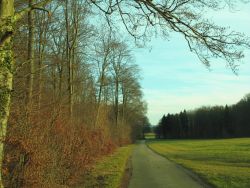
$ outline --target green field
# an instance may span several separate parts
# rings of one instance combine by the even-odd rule
[[[155,139],[155,133],[145,133],[144,135],[145,139]]]
[[[215,187],[224,188],[250,188],[250,138],[240,138],[238,139],[231,139],[209,140],[172,140],[148,141],[147,144],[153,150],[167,158],[191,170],[200,176],[202,179]]]

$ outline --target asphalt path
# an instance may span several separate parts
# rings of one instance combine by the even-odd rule
[[[129,188],[203,188],[207,186],[193,176],[192,177],[191,173],[165,158],[157,154],[147,147],[144,141],[140,141],[137,145],[133,153],[132,158],[132,176],[129,183]]]

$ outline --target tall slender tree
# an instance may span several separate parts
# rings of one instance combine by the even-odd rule
[[[1,103],[0,110],[0,166],[2,170],[3,148],[3,143],[6,137],[7,123],[10,110],[10,100],[13,83],[14,61],[13,48],[12,37],[13,39],[14,29],[15,23],[25,14],[35,8],[41,7],[50,2],[50,0],[45,0],[21,10],[20,12],[15,13],[14,6],[14,0],[1,0],[0,3],[0,105]],[[3,187],[2,182],[2,176],[0,173],[0,183],[1,181],[0,187]]]

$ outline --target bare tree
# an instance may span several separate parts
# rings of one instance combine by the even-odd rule
[[[132,103],[133,103],[133,99],[139,96],[140,97],[142,97],[140,84],[139,84],[138,80],[140,79],[139,74],[139,69],[137,65],[131,63],[128,66],[124,67],[124,69],[123,73],[121,77],[121,85],[122,103],[122,119],[121,117],[122,124],[126,124],[125,120],[127,116],[127,111],[129,108],[129,104]]]
[[[80,27],[81,19],[85,20],[84,19],[82,15],[84,15],[86,10],[80,6],[84,6],[82,2],[83,1],[73,1],[65,0],[64,12],[65,16],[66,39],[66,57],[68,73],[68,86],[69,108],[69,112],[72,116],[73,111],[74,99],[74,83],[73,85],[74,79],[74,68],[77,58],[77,52],[79,45],[79,39],[80,35],[81,35],[79,31]]]
[[[1,139],[0,144],[0,168],[2,168],[3,150],[3,141],[5,140],[7,127],[7,122],[9,114],[10,108],[10,99],[12,88],[13,75],[14,67],[14,57],[12,49],[13,49],[12,39],[14,31],[14,26],[15,22],[19,20],[25,14],[31,10],[37,8],[42,7],[50,1],[46,0],[28,7],[16,13],[14,9],[14,0],[2,0],[0,3],[0,105],[1,103],[0,110],[0,128],[1,126],[0,135]],[[0,174],[0,183],[1,181],[0,187],[3,187],[1,179],[3,178]]]
[[[32,110],[32,106],[34,85],[34,76],[35,72],[34,55],[35,50],[34,41],[34,34],[35,30],[34,15],[34,11],[35,10],[31,9],[30,10],[28,13],[28,56],[27,63],[28,61],[29,68],[27,76],[27,85],[26,102],[27,114],[28,122],[30,118],[30,114]],[[29,0],[29,7],[32,7],[33,3],[34,3],[33,0]]]
[[[118,125],[119,111],[119,103],[120,85],[122,77],[127,65],[129,64],[132,59],[131,60],[131,55],[127,45],[123,42],[115,41],[113,45],[115,46],[115,47],[112,52],[112,71],[114,83],[114,106],[115,118],[115,122],[116,126]]]
[[[48,36],[49,23],[49,19],[46,12],[41,12],[41,13],[36,15],[36,22],[39,26],[37,29],[37,44],[38,62],[38,79],[37,77],[38,89],[37,93],[38,110],[42,109],[41,108],[42,91],[43,85],[42,77],[43,73],[43,69],[45,57],[44,58],[45,54],[46,43]]]
[[[98,71],[98,84],[97,103],[96,117],[95,126],[96,126],[98,121],[100,110],[100,106],[102,98],[103,92],[103,88],[108,85],[107,81],[108,75],[107,76],[111,63],[111,55],[114,48],[113,44],[112,35],[111,31],[107,31],[108,34],[104,33],[105,34],[100,34],[100,38],[98,38],[98,43],[97,41],[95,45],[94,43],[94,55],[93,60],[96,62]]]

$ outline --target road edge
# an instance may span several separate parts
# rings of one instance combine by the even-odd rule
[[[133,171],[132,162],[132,154],[128,159],[126,163],[126,167],[125,167],[123,176],[121,182],[120,188],[128,188],[130,180],[132,176],[132,169]]]
[[[168,160],[173,163],[176,167],[182,170],[191,178],[205,188],[214,188],[216,187],[212,185],[212,184],[208,182],[198,174],[193,171],[190,169],[181,165],[182,164],[178,164],[174,161],[170,159],[164,155],[154,150],[149,147],[146,140],[144,141],[146,142],[144,142],[148,149],[149,149],[156,154]]]

